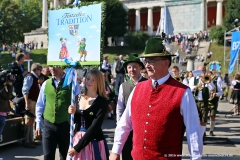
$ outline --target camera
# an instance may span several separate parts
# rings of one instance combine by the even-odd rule
[[[19,67],[17,63],[18,62],[11,62],[13,63],[8,63],[8,67],[11,69],[7,70],[13,75],[17,75],[19,72]]]

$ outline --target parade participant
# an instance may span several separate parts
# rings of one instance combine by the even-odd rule
[[[73,148],[69,148],[67,160],[70,156],[72,156],[74,160],[88,160],[99,159],[106,160],[109,155],[109,152],[106,141],[103,134],[101,127],[108,107],[108,98],[105,91],[105,85],[103,76],[101,72],[96,69],[92,69],[87,73],[86,78],[86,87],[83,94],[79,94],[76,100],[76,107],[70,105],[68,109],[69,114],[74,114],[75,128],[75,134],[73,140]]]
[[[58,144],[61,160],[65,160],[67,156],[67,153],[69,145],[69,138],[70,126],[68,120],[69,115],[67,111],[68,107],[71,102],[71,88],[67,86],[62,88],[63,83],[66,77],[64,72],[62,68],[57,66],[55,67],[49,67],[51,73],[53,77],[44,82],[41,88],[37,102],[36,107],[36,134],[38,137],[41,133],[42,126],[41,128],[42,115],[44,117],[43,122],[43,133],[42,137],[44,160],[55,160],[55,152]],[[77,96],[80,92],[80,88],[77,82],[75,92]]]
[[[232,92],[229,102],[235,106],[233,106],[234,112],[233,116],[234,115],[238,115],[239,113],[238,107],[240,104],[240,76],[238,73],[234,78],[234,80],[233,80],[231,85],[233,89],[232,88]]]
[[[181,81],[184,85],[188,86],[189,84],[187,83],[189,83],[187,79],[187,78],[184,77],[183,79],[179,74],[179,68],[177,66],[173,66],[171,70],[172,74],[173,72],[174,77],[172,78],[176,77],[180,78],[180,83]]]
[[[231,84],[228,74],[225,74],[225,76],[223,80],[224,84],[223,85],[223,92],[225,92],[225,95],[223,94],[220,99],[221,99],[222,101],[225,96],[227,102],[228,100],[228,94],[230,86],[230,82]]]
[[[44,79],[45,82],[48,78],[49,80],[50,72],[49,67],[48,66],[44,66],[42,69],[42,72]]]
[[[124,78],[125,72],[123,65],[124,63],[123,59],[123,55],[119,55],[119,58],[116,64],[116,69],[115,67],[116,74],[115,89],[115,90],[118,94],[119,88],[119,86],[124,82]]]
[[[209,103],[210,119],[210,131],[209,135],[212,136],[216,136],[213,133],[215,125],[215,119],[217,111],[219,99],[219,97],[223,94],[221,81],[220,77],[216,76],[211,70],[208,74],[211,78],[211,80],[215,86],[215,88],[213,92],[211,93],[209,101],[211,103]]]
[[[126,108],[119,122],[115,131],[114,143],[110,157],[110,160],[119,160],[121,151],[130,132],[133,130],[133,149],[131,153],[133,159],[140,160],[148,160],[168,158],[168,154],[181,155],[182,149],[182,140],[183,126],[185,123],[186,129],[186,134],[188,141],[188,148],[193,159],[201,159],[202,149],[202,140],[197,109],[194,99],[191,92],[188,87],[173,79],[169,74],[168,69],[171,64],[171,54],[167,51],[162,43],[164,41],[160,38],[150,38],[147,42],[144,53],[145,62],[144,62],[148,75],[152,78],[136,85],[129,97]],[[175,157],[175,159],[181,159],[181,157]]]
[[[134,87],[140,82],[147,80],[147,78],[142,77],[140,73],[141,70],[145,68],[143,63],[139,59],[137,54],[130,54],[128,59],[127,60],[124,64],[124,67],[128,73],[130,80],[127,81],[120,85],[118,99],[116,111],[117,117],[117,123],[119,122],[122,115],[127,105],[128,98]],[[130,132],[127,141],[126,141],[122,151],[122,159],[125,160],[130,160],[132,159],[131,154],[132,146],[132,142],[133,132]]]
[[[198,76],[191,79],[190,78],[189,85],[189,86],[194,94],[196,101],[196,102],[198,109],[202,134],[205,138],[206,123],[207,125],[208,111],[209,111],[208,106],[209,92],[215,89],[214,83],[210,82],[210,77],[206,75],[206,67],[204,66],[199,66],[198,69],[203,71],[204,76]]]
[[[38,79],[41,73],[42,69],[42,68],[41,64],[37,63],[33,63],[31,67],[31,73],[29,73],[26,77],[25,75],[22,91],[25,102],[25,108],[26,110],[31,112],[34,116],[35,114],[35,108],[38,97],[40,91],[38,83]],[[36,137],[37,136],[33,137],[33,132],[35,132],[35,128],[34,128],[33,124],[27,125],[26,123],[24,126],[25,139],[24,144],[23,146],[27,148],[34,148],[36,147],[34,141],[33,141]]]
[[[141,76],[147,79],[149,78],[148,74],[146,70],[147,69],[142,69],[141,72]]]

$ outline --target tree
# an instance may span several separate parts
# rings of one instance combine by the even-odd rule
[[[23,39],[23,32],[22,27],[23,21],[22,21],[24,17],[21,11],[19,6],[13,1],[9,0],[2,0],[0,3],[0,12],[1,12],[0,16],[1,32],[0,31],[1,36],[0,36],[3,43],[10,43],[14,41],[18,41],[20,37],[21,38]]]
[[[116,37],[124,36],[125,33],[126,35],[127,30],[126,28],[128,24],[128,16],[127,12],[124,8],[122,2],[121,2],[118,0],[106,0],[106,19],[105,24],[106,28],[105,33],[105,37],[113,37],[118,36]]]
[[[105,0],[106,8],[105,28],[104,38],[105,46],[107,45],[107,38],[110,37],[121,37],[125,35],[127,31],[126,27],[128,26],[128,14],[123,5],[119,0]],[[91,2],[94,0],[82,0],[85,2]],[[102,0],[98,0],[96,1],[100,1]]]
[[[128,44],[130,48],[135,49],[144,49],[146,42],[150,37],[147,33],[145,33],[142,31],[138,31],[134,32],[128,32],[126,36],[124,38],[125,42]]]
[[[224,43],[224,34],[226,30],[226,27],[224,26],[214,26],[216,27],[212,27],[210,33],[210,35],[209,35],[211,39],[214,39],[218,45],[223,45]]]
[[[42,1],[40,0],[15,0],[18,5],[19,5],[21,10],[24,17],[24,23],[22,25],[24,33],[25,32],[30,32],[30,31],[35,29],[41,27],[42,13]]]
[[[235,19],[239,19],[239,23],[240,21],[240,1],[238,0],[228,0],[225,6],[226,10],[226,12],[224,20],[224,25],[228,31],[229,30],[230,30],[234,28],[234,27],[233,23]]]

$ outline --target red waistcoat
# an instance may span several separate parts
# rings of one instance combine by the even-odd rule
[[[32,100],[33,101],[37,101],[38,97],[40,91],[38,83],[38,78],[36,78],[31,72],[30,75],[31,75],[33,79],[33,83],[29,91],[29,93],[28,98]]]
[[[182,151],[182,138],[183,118],[180,112],[180,108],[181,102],[183,95],[187,88],[188,87],[177,81],[170,77],[163,85],[159,85],[157,89],[152,88],[151,80],[145,81],[140,83],[136,85],[135,89],[131,103],[131,116],[133,131],[133,148],[132,152],[133,159],[138,160],[155,160],[170,159],[170,154],[181,155]]]

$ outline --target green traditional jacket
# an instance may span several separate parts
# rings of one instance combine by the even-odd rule
[[[53,85],[53,79],[48,79],[46,82],[46,86],[44,92],[46,97],[46,101],[44,113],[44,118],[52,123],[56,123],[58,124],[63,122],[68,121],[68,116],[69,116],[68,112],[68,108],[71,103],[71,85],[63,88],[62,87],[64,81],[64,77],[59,83],[57,88],[56,89]]]

